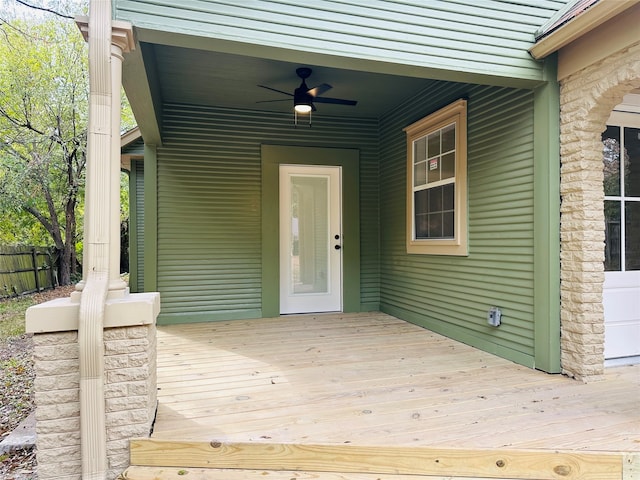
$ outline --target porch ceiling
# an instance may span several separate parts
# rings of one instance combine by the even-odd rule
[[[298,63],[168,45],[157,44],[145,50],[144,65],[155,65],[162,102],[228,107],[263,111],[292,112],[292,98],[257,86],[264,85],[290,93],[300,85],[300,79],[296,74],[296,69],[301,66],[310,67],[313,71],[306,84],[311,88],[324,82],[334,87],[322,96],[358,100],[356,107],[320,103],[316,104],[318,115],[376,118],[382,115],[428,86],[431,81],[427,79],[359,71],[302,63]]]

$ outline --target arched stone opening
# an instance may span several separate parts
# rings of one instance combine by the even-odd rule
[[[586,381],[604,374],[604,311],[602,299],[604,278],[604,202],[602,148],[601,136],[613,108],[622,101],[624,95],[640,87],[640,43],[616,53],[562,79],[560,95],[561,113],[561,267],[561,363],[564,374]]]

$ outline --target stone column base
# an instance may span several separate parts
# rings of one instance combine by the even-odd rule
[[[27,312],[27,331],[34,333],[35,389],[38,474],[39,479],[80,479],[82,475],[80,433],[79,354],[77,329],[79,304],[74,298],[55,300],[29,308]],[[148,436],[155,416],[157,397],[156,374],[156,334],[155,321],[159,312],[159,293],[154,293],[131,294],[106,302],[104,333],[105,404],[107,433],[108,479],[114,479],[129,466],[129,438]]]

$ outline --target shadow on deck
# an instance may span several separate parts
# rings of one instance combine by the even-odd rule
[[[445,475],[451,477],[539,479],[624,479],[640,467],[640,366],[610,368],[601,381],[586,384],[558,375],[550,375],[523,367],[381,313],[294,316],[266,319],[158,327],[158,367],[159,407],[153,437],[132,442],[132,465],[190,468],[205,467],[266,470],[273,476],[275,471],[333,472],[354,479],[354,474],[395,475]],[[144,477],[132,467],[127,478],[173,478],[165,467],[163,477]],[[221,476],[201,478],[232,478],[238,471],[222,471]]]

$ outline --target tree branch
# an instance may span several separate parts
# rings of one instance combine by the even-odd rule
[[[75,17],[63,14],[62,14],[54,10],[43,7],[32,5],[22,0],[15,0],[16,2],[25,6],[31,8],[43,11],[54,14],[62,18],[69,19],[73,19]]]
[[[0,115],[2,116],[15,126],[22,128],[26,128],[40,135],[44,135],[44,132],[39,130],[33,126],[26,116],[27,119],[25,123],[22,122],[12,116],[5,110],[0,105]],[[26,105],[24,103],[27,99],[23,99],[23,104],[25,108],[25,115],[28,113]]]
[[[7,151],[10,155],[19,160],[20,160],[26,164],[28,164],[30,160],[30,157],[26,156],[13,147],[8,141],[0,146],[0,150],[2,150]]]
[[[6,18],[0,17],[0,26],[6,26],[14,30],[24,37],[34,40],[41,41],[47,41],[40,37],[34,35],[17,27],[8,20]],[[7,31],[1,30],[3,35],[6,39],[8,44],[11,45],[11,41],[10,43],[9,38]]]
[[[51,192],[48,185],[43,185],[43,191],[49,212],[49,215],[51,228],[50,232],[57,246],[63,244],[62,236],[58,219],[57,214],[55,203],[52,197]]]
[[[34,216],[43,226],[47,230],[54,240],[56,244],[56,248],[62,249],[63,247],[60,236],[56,237],[53,233],[53,225],[49,221],[39,210],[34,207],[30,205],[22,206],[24,210]]]

